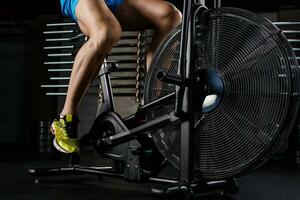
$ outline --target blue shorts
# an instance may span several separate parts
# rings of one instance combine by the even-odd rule
[[[75,14],[75,10],[79,0],[60,0],[61,7],[61,11],[63,15],[70,17],[75,21],[77,21],[76,15]],[[114,13],[119,5],[123,3],[124,0],[105,0],[106,4],[110,9],[113,13]]]

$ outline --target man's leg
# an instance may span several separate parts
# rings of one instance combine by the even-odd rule
[[[76,10],[76,15],[80,29],[89,39],[81,48],[76,55],[71,75],[66,99],[64,107],[62,111],[62,115],[69,114],[76,114],[82,97],[93,77],[98,72],[107,53],[109,53],[112,48],[121,37],[121,27],[111,11],[106,5],[104,0],[79,0]]]
[[[115,15],[120,23],[123,30],[135,30],[150,29],[150,28],[154,29],[154,35],[151,43],[147,53],[146,65],[148,70],[150,65],[155,51],[158,46],[165,36],[174,28],[180,24],[181,20],[181,14],[179,10],[174,6],[168,2],[161,0],[125,0],[118,8]]]
[[[79,152],[79,142],[77,136],[77,131],[78,119],[76,115],[79,107],[80,101],[94,76],[99,70],[102,64],[104,58],[121,36],[121,27],[117,20],[106,5],[104,0],[79,0],[75,12],[80,28],[85,35],[89,37],[89,39],[81,48],[76,55],[70,79],[69,86],[63,110],[62,110],[60,119],[55,119],[51,126],[52,132],[55,136],[54,145],[60,152],[70,153]]]

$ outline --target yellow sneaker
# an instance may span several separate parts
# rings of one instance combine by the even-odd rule
[[[79,121],[77,117],[73,115],[68,114],[63,117],[64,118],[54,119],[54,120],[51,126],[51,131],[55,136],[54,140],[53,141],[54,147],[59,151],[65,153],[80,153],[79,140],[77,136],[77,131],[78,123]]]

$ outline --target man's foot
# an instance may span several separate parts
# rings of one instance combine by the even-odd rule
[[[78,124],[79,121],[77,117],[73,115],[68,114],[63,117],[64,118],[54,119],[54,120],[51,126],[51,131],[55,136],[53,143],[56,149],[61,152],[66,153],[79,153],[80,151],[79,142],[77,134],[77,130]]]

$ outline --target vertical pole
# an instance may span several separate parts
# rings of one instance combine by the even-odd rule
[[[186,54],[188,43],[188,38],[190,33],[189,31],[191,16],[191,0],[184,0],[183,15],[181,29],[181,41],[180,45],[179,64],[179,69],[178,67],[182,79],[185,80],[186,78],[186,58],[187,58]],[[183,80],[183,84],[184,82]]]
[[[193,74],[195,65],[194,61],[195,55],[194,56],[195,51],[192,50],[194,41],[193,37],[194,27],[192,27],[193,18],[192,11],[194,7],[191,3],[199,3],[203,6],[205,6],[205,0],[184,0],[183,16],[183,20],[182,24],[180,53],[179,68],[183,84],[177,93],[176,104],[177,108],[181,110],[183,114],[183,117],[181,117],[181,140],[180,163],[180,182],[183,184],[190,184],[193,180],[194,151],[193,147],[194,129],[193,125],[194,121],[194,100],[191,95],[194,93],[191,81],[195,79]],[[182,92],[182,97],[180,93],[180,92]]]
[[[180,86],[179,91],[175,94],[177,94],[176,102],[177,110],[175,111],[182,111],[183,115],[181,123],[181,140],[180,163],[180,182],[184,184],[189,183],[193,181],[193,167],[192,152],[191,148],[192,146],[192,142],[191,138],[193,134],[193,132],[190,119],[185,116],[189,116],[190,108],[190,103],[189,99],[190,91],[188,86],[185,81],[188,80],[190,76],[190,60],[191,36],[192,38],[191,31],[191,18],[192,0],[185,0],[183,10],[183,17],[181,31],[181,41],[180,48],[179,65],[178,69],[182,79],[183,84]]]
[[[110,111],[114,112],[115,110],[114,100],[113,95],[110,78],[110,73],[107,68],[107,64],[106,60],[105,60],[99,72],[100,80],[101,87],[103,96],[103,100],[102,104],[100,103],[99,102],[98,109],[96,116],[98,116],[102,113],[105,112]]]
[[[214,8],[220,8],[221,6],[221,0],[214,0]]]

